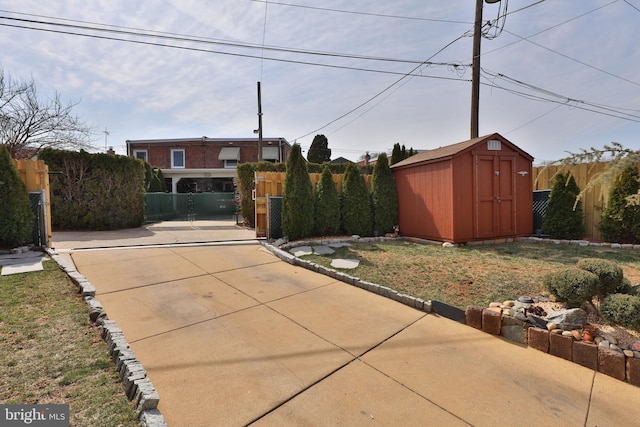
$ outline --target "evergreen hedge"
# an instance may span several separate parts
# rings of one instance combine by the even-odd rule
[[[11,248],[31,243],[34,218],[28,193],[25,185],[22,181],[18,171],[8,151],[4,145],[0,145],[0,247]]]
[[[600,225],[600,229],[603,239],[610,242],[633,244],[640,242],[640,206],[634,205],[628,205],[626,198],[629,196],[637,193],[640,187],[638,170],[636,165],[633,165],[623,171],[616,180],[610,194],[608,203],[602,214],[602,219]]]
[[[607,296],[600,308],[600,312],[602,316],[607,322],[623,326],[635,330],[640,331],[640,297],[634,295],[620,294],[614,294]]]
[[[294,144],[289,154],[286,164],[286,172],[283,191],[282,231],[291,240],[296,240],[313,235],[314,228],[314,206],[313,191],[306,160],[302,157],[300,145]]]
[[[317,235],[322,236],[327,236],[336,235],[340,230],[341,225],[340,216],[340,197],[335,183],[333,180],[331,170],[326,165],[318,183],[315,194],[315,230]]]
[[[583,237],[585,233],[583,213],[580,200],[576,203],[580,190],[572,175],[566,176],[562,174],[557,174],[550,193],[549,200],[543,224],[543,232],[556,239],[579,239]]]
[[[133,158],[108,154],[91,154],[84,151],[76,152],[46,148],[39,153],[39,158],[45,161],[49,167],[50,175],[52,222],[53,228],[74,230],[81,229],[107,230],[142,226],[144,218],[145,172],[144,163]]]
[[[544,278],[543,282],[546,288],[558,301],[565,302],[571,307],[580,307],[585,301],[591,301],[596,294],[599,280],[598,276],[588,271],[574,267],[571,267],[549,274]]]
[[[373,170],[371,189],[371,195],[374,223],[374,235],[382,236],[386,233],[393,231],[393,227],[397,225],[398,215],[398,205],[396,184],[389,166],[389,162],[385,153],[381,153],[378,157]]]
[[[602,302],[606,296],[615,292],[619,289],[623,287],[623,270],[618,265],[611,261],[594,258],[584,258],[579,261],[576,266],[581,269],[588,271],[598,276],[599,282],[597,288],[597,293],[599,301]]]
[[[347,235],[372,236],[373,224],[370,195],[363,177],[355,165],[349,164],[346,169],[343,183],[342,198],[342,226]]]

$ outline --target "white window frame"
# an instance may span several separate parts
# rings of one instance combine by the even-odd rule
[[[224,160],[224,168],[227,169],[233,169],[237,168],[238,162],[238,160]]]
[[[183,149],[171,149],[171,167],[172,169],[185,168],[186,159],[185,156],[185,150]],[[180,165],[175,163],[175,154],[179,152],[182,154],[182,164]]]
[[[140,159],[146,162],[147,160],[148,162],[148,153],[146,149],[142,150],[143,149],[134,149],[133,152],[133,157],[137,159]],[[144,157],[139,157],[139,154],[144,154]]]

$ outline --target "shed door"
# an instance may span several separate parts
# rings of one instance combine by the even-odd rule
[[[476,180],[475,185],[476,193],[476,238],[491,238],[501,236],[515,235],[515,185],[514,178],[516,158],[512,156],[485,156],[477,155],[476,160]]]

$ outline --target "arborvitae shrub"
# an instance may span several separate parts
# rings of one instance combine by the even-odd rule
[[[349,164],[346,169],[343,183],[342,198],[342,227],[346,233],[352,235],[371,236],[373,227],[370,196],[364,179],[355,165]]]
[[[640,330],[640,297],[634,295],[618,294],[613,294],[606,297],[600,308],[601,316],[608,322],[626,327],[631,329]]]
[[[283,201],[282,224],[283,233],[291,240],[297,240],[312,235],[314,228],[314,203],[312,186],[308,171],[306,162],[301,153],[300,145],[294,144],[289,155],[286,165],[286,172],[283,193]]]
[[[19,175],[19,173],[6,147],[0,145],[0,247],[11,248],[31,243],[34,217],[31,207],[29,196],[26,188]]]
[[[557,174],[550,193],[549,200],[543,224],[543,232],[556,239],[579,239],[583,237],[585,233],[583,213],[582,209],[581,202],[576,203],[576,199],[580,191],[572,175],[568,177],[562,174]]]
[[[582,269],[571,267],[547,275],[544,279],[544,285],[549,292],[556,297],[558,301],[565,302],[572,307],[580,307],[585,301],[591,301],[596,294],[599,280],[597,275]]]
[[[637,167],[634,165],[623,171],[621,175],[617,178],[611,191],[607,205],[603,211],[600,225],[600,229],[603,239],[609,242],[637,244],[640,240],[640,206],[634,205],[628,205],[626,198],[629,196],[637,193],[640,187],[639,178]]]
[[[332,178],[332,174],[329,167],[325,166],[316,189],[315,198],[315,226],[316,234],[320,236],[328,236],[337,234],[340,229],[340,197],[335,183]]]
[[[397,191],[394,179],[390,169],[388,159],[385,153],[381,153],[378,157],[373,170],[371,190],[371,194],[374,222],[374,233],[381,236],[388,232],[392,232],[395,225],[397,225],[398,213],[398,208]]]
[[[613,262],[605,260],[593,258],[586,258],[579,261],[576,266],[581,269],[592,273],[598,276],[599,282],[597,292],[600,302],[602,302],[605,296],[615,292],[622,285],[623,279],[623,270],[618,265]]]

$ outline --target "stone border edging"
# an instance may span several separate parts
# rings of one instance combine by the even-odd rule
[[[398,239],[381,237],[363,238],[355,236],[351,238],[296,241],[276,246],[266,241],[260,242],[266,249],[285,262],[317,272],[401,303],[427,313],[434,312],[448,318],[491,334],[501,336],[507,340],[556,356],[636,386],[640,387],[640,358],[630,358],[619,352],[579,341],[530,325],[513,317],[504,315],[488,308],[470,306],[464,311],[436,300],[427,301],[408,295],[402,294],[388,287],[376,284],[297,257],[285,250],[299,246],[328,245],[332,243],[368,243],[388,241]],[[629,245],[612,243],[597,243],[581,240],[559,240],[534,237],[520,237],[515,239],[504,239],[476,242],[472,243],[478,245],[504,243],[518,241],[605,247],[617,249],[640,249],[640,245]],[[441,244],[443,243],[419,239],[404,239],[429,244]]]
[[[88,308],[90,321],[101,328],[101,337],[108,347],[109,354],[114,363],[128,400],[134,403],[136,415],[142,427],[168,427],[165,419],[157,408],[159,401],[159,394],[149,379],[140,361],[137,360],[126,339],[123,332],[114,320],[109,320],[107,314],[103,309],[101,304],[95,297],[96,289],[85,276],[78,272],[74,265],[69,263],[54,250],[46,247],[45,251],[69,277],[78,288],[80,293]]]

